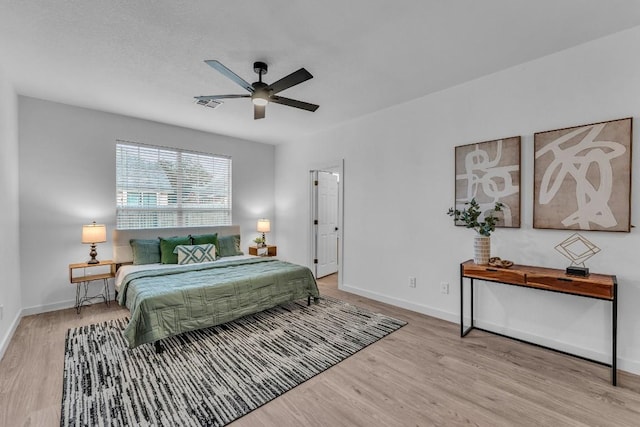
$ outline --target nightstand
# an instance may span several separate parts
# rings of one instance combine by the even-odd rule
[[[110,260],[105,261],[101,261],[97,264],[79,263],[69,264],[69,278],[71,284],[76,284],[76,302],[75,307],[78,314],[79,314],[83,305],[92,300],[98,298],[104,299],[105,303],[109,305],[110,300],[108,280],[115,277],[116,263]],[[103,293],[90,296],[88,294],[89,284],[94,281],[102,281],[103,285]],[[90,274],[86,269],[95,269],[95,274]],[[74,272],[79,273],[75,270],[81,270],[81,275],[74,275]],[[104,267],[98,270],[97,267]],[[108,266],[108,270],[104,268]]]
[[[249,246],[249,254],[252,255],[261,256],[272,257],[277,255],[277,246],[273,245],[266,245],[265,247],[251,246]]]

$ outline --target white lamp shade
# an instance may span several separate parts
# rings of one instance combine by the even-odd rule
[[[257,223],[257,231],[263,233],[270,232],[270,220],[268,219],[259,219]]]
[[[88,244],[101,243],[106,242],[106,228],[104,224],[96,224],[94,221],[93,224],[83,225],[82,232],[82,243]]]

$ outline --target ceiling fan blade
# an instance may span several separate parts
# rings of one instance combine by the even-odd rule
[[[309,103],[288,98],[276,96],[271,96],[268,101],[288,106],[315,112],[319,107],[319,105]]]
[[[256,105],[254,103],[254,120],[261,119],[265,118],[266,106],[262,106]]]
[[[252,96],[250,95],[213,95],[209,96],[199,96],[193,97],[200,100],[210,100],[221,99],[242,98],[248,98]]]
[[[313,78],[313,77],[306,69],[302,68],[298,70],[269,85],[268,89],[270,89],[274,95],[275,94],[280,92],[291,87]]]
[[[232,80],[242,87],[251,93],[255,92],[251,84],[247,82],[239,76],[225,66],[217,60],[205,60],[204,62],[210,66],[215,69],[228,78]]]

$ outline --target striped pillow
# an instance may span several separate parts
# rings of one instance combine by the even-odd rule
[[[178,259],[178,264],[182,265],[187,264],[192,264],[206,262],[215,261],[216,257],[216,250],[214,244],[205,244],[201,245],[178,245],[174,252],[177,253]]]

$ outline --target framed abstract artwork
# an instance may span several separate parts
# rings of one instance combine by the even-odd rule
[[[464,204],[474,199],[478,202],[484,212],[494,208],[496,201],[504,204],[503,210],[495,215],[500,217],[496,227],[505,227],[520,228],[520,178],[521,138],[517,136],[455,147],[455,208],[461,210],[465,208]],[[478,219],[483,220],[484,214]]]
[[[537,133],[534,136],[534,228],[551,229],[630,232],[630,217],[632,125],[632,118],[621,119]]]

